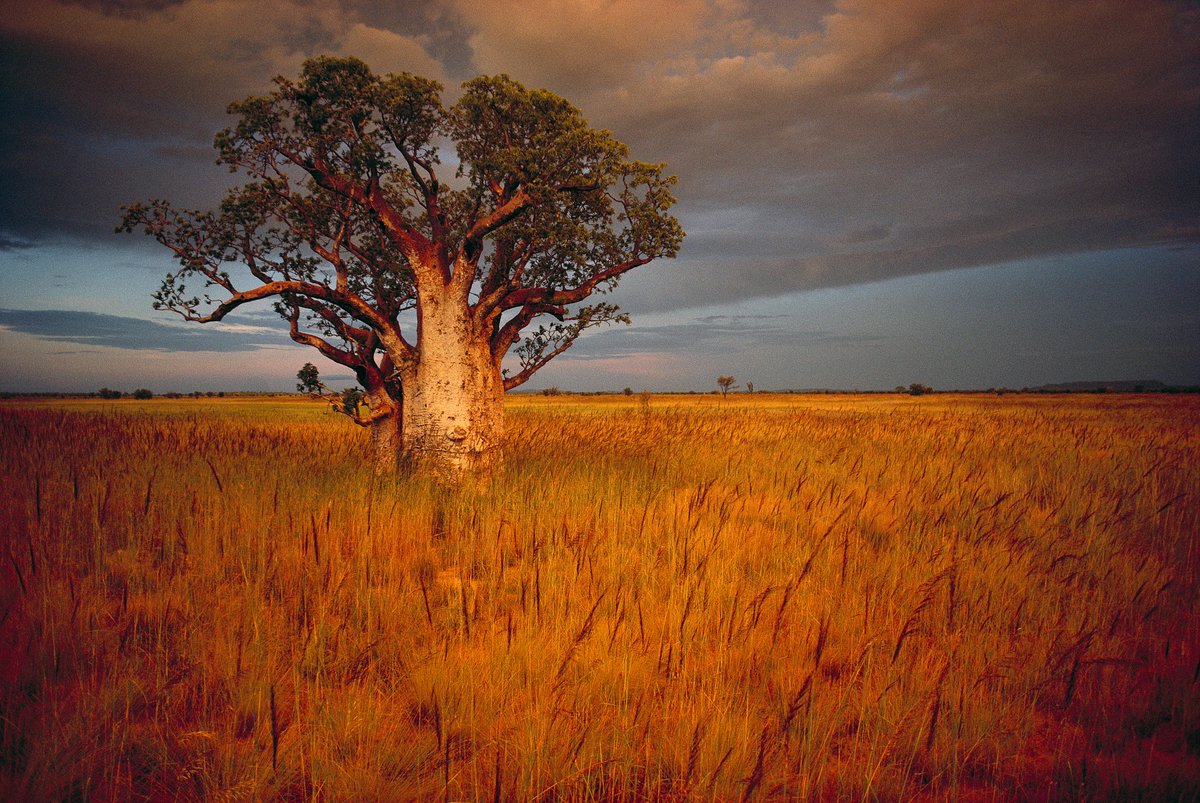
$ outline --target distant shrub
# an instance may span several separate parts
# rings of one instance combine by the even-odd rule
[[[140,400],[147,400],[152,398],[154,394],[151,390],[144,388],[138,388],[132,394],[132,398]]]
[[[562,391],[557,387],[549,387],[544,389],[540,392],[545,396],[557,396],[562,394]]]
[[[122,392],[117,390],[112,390],[106,387],[103,387],[98,391],[96,395],[103,399],[118,399],[122,397]]]

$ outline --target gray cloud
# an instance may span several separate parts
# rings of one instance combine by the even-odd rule
[[[1065,6],[1033,0],[930,0],[917,4],[812,1],[796,3],[614,0],[605,4],[535,0],[431,0],[399,6],[379,0],[350,0],[334,6],[303,0],[269,0],[248,5],[177,0],[45,2],[18,9],[0,21],[0,134],[9,145],[0,156],[0,215],[7,240],[64,234],[106,241],[120,203],[161,195],[186,204],[211,204],[230,176],[212,164],[211,135],[223,125],[226,101],[265,89],[275,73],[294,74],[305,57],[328,51],[360,54],[379,71],[410,68],[454,84],[478,71],[508,72],[524,82],[561,92],[632,146],[636,157],[667,161],[680,178],[678,212],[689,232],[679,269],[661,270],[637,306],[661,309],[873,281],[887,277],[1098,249],[1200,241],[1200,77],[1200,17],[1191,5],[1162,0],[1129,3],[1083,0]]]
[[[880,343],[881,337],[822,329],[797,328],[797,321],[789,315],[706,315],[671,324],[608,328],[580,339],[563,358],[571,360],[607,359],[648,352],[681,354],[700,351],[706,354],[737,353],[747,348],[780,350],[808,348],[820,345],[869,346]]]
[[[173,326],[143,319],[81,311],[61,310],[24,310],[0,309],[0,327],[49,341],[135,350],[147,350],[173,352],[244,352],[282,346],[291,342],[282,330],[260,330],[244,324],[238,325],[230,315],[228,328]],[[61,354],[84,353],[77,350],[57,352]]]
[[[703,262],[689,295],[715,300],[730,292],[728,273],[743,277],[743,294],[766,294],[1056,253],[1145,244],[1178,236],[1200,210],[1197,126],[1196,19],[1165,4],[1073,4],[1071,16],[1045,4],[934,2],[917,7],[897,4],[845,4],[798,54],[776,53],[709,62],[686,74],[666,74],[646,79],[637,102],[609,106],[618,130],[632,129],[648,153],[667,153],[679,175],[685,217],[707,224],[725,214],[737,222],[718,231],[693,226],[687,256]],[[880,221],[889,221],[888,237],[873,240],[855,234],[879,230]],[[763,269],[778,260],[792,267]]]
[[[259,3],[211,3],[194,0],[128,3],[99,0],[69,2],[24,3],[0,16],[0,135],[7,144],[0,157],[0,225],[10,234],[36,240],[62,237],[109,240],[121,205],[149,197],[166,197],[185,205],[212,205],[231,178],[213,164],[212,135],[230,122],[224,111],[230,101],[268,90],[273,75],[294,75],[305,58],[325,52],[359,54],[380,71],[406,69],[444,78],[442,64],[427,52],[419,36],[372,27],[335,5],[304,0],[271,0]]]
[[[0,252],[21,250],[33,247],[33,244],[21,239],[11,237],[0,231]]]

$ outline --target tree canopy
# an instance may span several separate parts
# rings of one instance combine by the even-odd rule
[[[216,211],[181,210],[158,200],[126,207],[122,230],[141,227],[173,250],[179,264],[155,295],[155,306],[197,322],[217,321],[246,303],[271,298],[295,339],[354,371],[361,380],[385,381],[420,356],[415,333],[401,329],[401,315],[435,298],[462,297],[499,358],[514,347],[520,366],[503,380],[506,389],[521,384],[589,327],[624,318],[613,304],[580,302],[611,287],[630,269],[678,252],[684,232],[669,211],[674,178],[663,174],[664,165],[628,160],[628,148],[606,131],[590,127],[578,108],[548,91],[529,90],[507,76],[481,76],[465,83],[460,101],[445,109],[438,82],[406,73],[377,76],[358,59],[322,57],[307,62],[298,81],[276,78],[274,92],[229,105],[238,122],[216,135],[219,162],[252,180],[230,191]],[[522,339],[522,331],[538,319],[547,322]]]

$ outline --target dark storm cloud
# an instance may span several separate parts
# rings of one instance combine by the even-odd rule
[[[136,318],[80,311],[58,310],[22,310],[0,309],[0,327],[48,341],[125,349],[176,352],[244,352],[280,346],[291,342],[278,330],[261,330],[257,327],[231,325],[221,329],[173,326]]]
[[[676,145],[685,210],[702,210],[704,225],[734,201],[747,226],[710,232],[702,225],[688,244],[690,256],[712,264],[697,272],[697,292],[710,301],[729,291],[727,274],[744,276],[748,293],[768,293],[1074,251],[1146,244],[1169,239],[1197,215],[1196,73],[1187,66],[1197,47],[1194,27],[1185,38],[1160,9],[1145,3],[1110,7],[1126,12],[1056,21],[1036,12],[1033,23],[961,10],[994,9],[1017,15],[1015,4],[940,4],[955,12],[933,24],[885,25],[847,14],[817,53],[782,71],[776,63],[730,65],[736,84],[711,76],[683,82],[664,81],[656,113],[667,119],[655,128],[651,150]],[[905,95],[890,86],[894,81],[916,88]],[[794,269],[772,270],[775,261],[790,262]],[[1018,35],[1001,36],[1009,25]],[[885,236],[855,237],[861,231]]]
[[[50,0],[25,5],[0,22],[0,226],[5,237],[77,236],[107,238],[119,204],[158,195],[187,204],[210,204],[229,175],[212,165],[211,140],[229,100],[265,89],[272,74],[294,75],[303,59],[322,52],[355,53],[380,71],[408,69],[454,84],[476,72],[500,72],[563,93],[648,160],[666,160],[680,179],[678,212],[689,234],[678,270],[660,270],[638,303],[660,309],[871,281],[893,276],[1098,249],[1200,241],[1200,18],[1193,5],[1163,1],[1046,3],[1041,0],[944,0],[804,2],[731,1],[431,0],[422,3],[195,0],[82,0],[70,4]]]
[[[8,236],[4,233],[0,231],[0,252],[21,250],[33,247],[32,244],[27,241]]]
[[[324,52],[357,53],[381,70],[409,69],[440,78],[441,68],[414,37],[364,25],[333,4],[287,0],[253,3],[228,0],[128,3],[105,0],[69,2],[24,2],[0,16],[0,134],[6,146],[0,153],[0,232],[33,240],[71,237],[109,241],[121,205],[150,197],[166,197],[185,205],[213,205],[230,174],[213,164],[212,135],[231,122],[224,111],[229,101],[269,90],[272,76],[296,74],[304,58]]]
[[[73,5],[97,11],[109,15],[124,17],[137,17],[149,12],[159,11],[183,4],[186,0],[64,0],[65,5]]]

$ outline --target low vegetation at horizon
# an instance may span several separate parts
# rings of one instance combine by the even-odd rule
[[[642,396],[509,398],[507,463],[484,494],[442,492],[418,478],[376,478],[362,459],[366,434],[316,403],[285,399],[0,401],[0,525],[0,644],[0,797],[7,800],[126,799],[554,800],[923,799],[1195,800],[1200,791],[1200,552],[1200,399],[1192,396]]]

